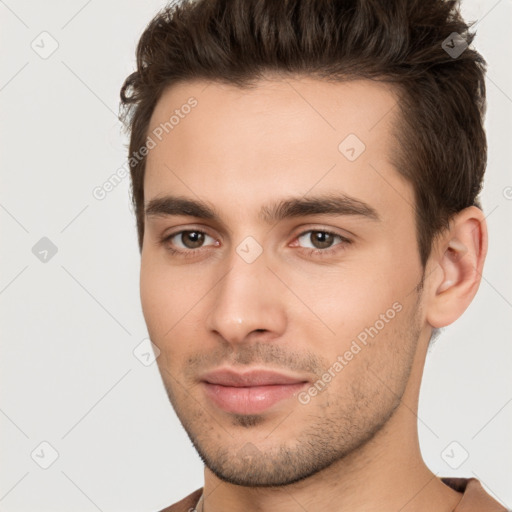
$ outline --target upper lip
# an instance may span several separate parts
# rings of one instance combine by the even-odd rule
[[[222,369],[210,372],[203,375],[201,380],[213,384],[234,387],[246,387],[272,385],[281,385],[302,383],[307,381],[299,377],[294,377],[272,371],[264,370],[253,370],[242,373],[227,369]]]

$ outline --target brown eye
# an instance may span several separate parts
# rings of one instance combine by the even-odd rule
[[[182,244],[186,247],[190,249],[194,249],[200,247],[204,242],[205,237],[204,233],[197,231],[183,231],[180,237]]]
[[[335,238],[343,239],[340,235],[338,235],[325,231],[316,230],[311,230],[302,234],[298,239],[304,238],[313,245],[309,248],[320,249],[326,249],[331,247]]]
[[[202,248],[207,238],[211,239],[214,245],[216,240],[204,232],[197,230],[181,230],[183,231],[176,232],[164,237],[163,242],[166,246],[172,246],[176,247],[178,251],[185,252],[189,252],[193,253],[194,250]]]
[[[311,236],[312,243],[314,244],[316,248],[321,248],[319,249],[330,247],[334,239],[334,235],[324,232],[318,231],[314,231]]]

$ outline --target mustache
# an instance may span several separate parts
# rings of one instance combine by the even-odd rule
[[[192,377],[207,369],[224,365],[242,368],[246,366],[259,364],[276,369],[285,369],[295,372],[306,372],[321,376],[329,365],[316,354],[312,352],[300,353],[291,351],[286,347],[270,342],[253,342],[255,343],[240,344],[234,349],[229,345],[222,345],[208,352],[202,351],[187,357],[187,363],[184,371],[187,377]]]

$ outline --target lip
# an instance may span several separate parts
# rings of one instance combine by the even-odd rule
[[[306,382],[306,378],[294,377],[268,370],[253,370],[245,372],[238,372],[228,369],[220,369],[204,374],[200,380],[213,384],[234,387],[249,387],[256,386],[279,385],[298,384],[296,383]]]
[[[307,380],[300,378],[265,370],[257,370],[241,373],[226,369],[222,369],[203,375],[201,381],[205,394],[216,406],[229,413],[244,414],[259,414],[281,401],[291,397],[308,384]]]

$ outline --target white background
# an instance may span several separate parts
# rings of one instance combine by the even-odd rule
[[[202,464],[169,404],[155,364],[146,367],[133,356],[133,349],[148,335],[140,308],[138,284],[139,259],[134,218],[130,210],[128,177],[100,202],[91,193],[125,163],[128,142],[117,119],[119,90],[125,77],[134,69],[134,47],[146,24],[164,3],[154,0],[135,3],[96,0],[46,1],[0,0],[0,44],[1,178],[0,201],[1,249],[0,304],[1,317],[0,402],[1,461],[0,466],[0,511],[155,511],[180,499],[203,484]],[[490,493],[512,508],[512,382],[510,378],[512,298],[512,196],[511,153],[512,97],[511,0],[472,1],[462,5],[467,20],[479,20],[474,45],[489,62],[487,127],[489,155],[483,203],[490,230],[490,250],[478,296],[462,318],[442,333],[429,354],[420,400],[419,425],[422,452],[429,467],[441,476],[477,476]],[[48,237],[59,251],[44,264],[31,251],[42,237]],[[454,440],[447,453],[461,461],[466,450],[469,456],[458,469],[451,469],[441,454]],[[48,469],[42,469],[30,456],[42,463],[50,461],[51,449],[38,446],[46,440],[60,455]],[[43,60],[30,45],[49,51],[52,38],[58,42],[57,51]]]

